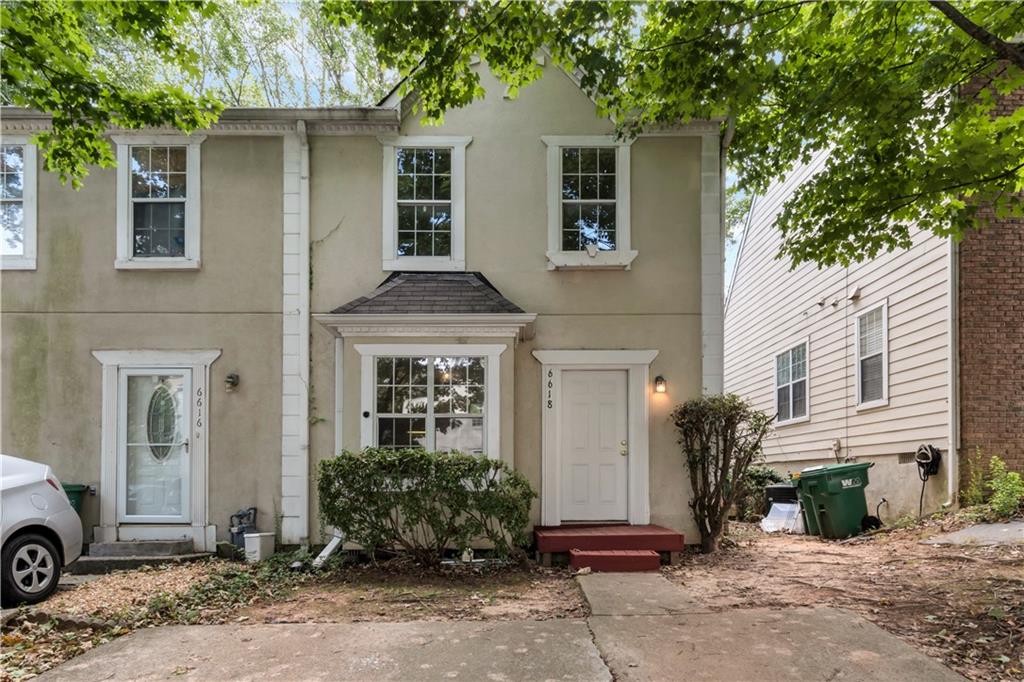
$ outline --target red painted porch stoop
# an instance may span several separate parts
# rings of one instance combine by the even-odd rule
[[[658,570],[660,563],[660,552],[681,552],[684,547],[684,535],[670,529],[654,525],[610,525],[542,527],[535,528],[537,551],[541,554],[569,553],[571,566],[575,569],[589,567],[595,571],[645,571]]]

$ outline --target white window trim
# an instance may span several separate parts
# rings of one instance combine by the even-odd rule
[[[102,366],[100,494],[100,525],[94,528],[95,541],[100,542],[140,539],[174,539],[189,537],[193,540],[197,551],[213,551],[216,543],[216,525],[208,523],[208,438],[210,366],[221,354],[220,350],[157,351],[153,350],[99,350],[92,353]],[[119,446],[118,423],[120,395],[120,369],[125,368],[192,368],[192,402],[189,456],[191,460],[190,503],[190,523],[140,526],[121,525],[118,519],[118,476]]]
[[[887,298],[880,303],[872,306],[858,313],[855,319],[854,332],[856,388],[857,399],[856,412],[888,406],[889,402],[889,336],[888,307]],[[878,309],[882,309],[882,397],[877,400],[862,403],[861,396],[861,364],[860,345],[859,341],[861,322],[864,316]]]
[[[464,271],[466,267],[465,246],[466,217],[465,194],[466,168],[466,148],[472,141],[472,137],[438,136],[388,136],[378,138],[383,150],[382,259],[382,270],[387,271]],[[397,184],[396,147],[444,147],[452,149],[451,166],[451,256],[397,256]]]
[[[6,145],[24,145],[23,162],[24,166],[22,203],[23,207],[23,253],[19,255],[3,255],[0,264],[1,270],[35,270],[37,266],[37,188],[38,174],[37,147],[31,143],[28,135],[15,135],[5,133],[1,141]]]
[[[633,140],[621,140],[612,135],[580,136],[548,136],[541,137],[547,148],[548,247],[546,252],[549,270],[560,269],[629,269],[638,252],[631,249],[630,208],[630,151]],[[592,256],[586,251],[562,251],[561,246],[561,148],[576,147],[616,147],[616,251],[598,251]]]
[[[501,436],[500,432],[501,416],[500,391],[501,355],[509,347],[505,344],[464,345],[460,344],[355,344],[354,348],[361,357],[361,385],[360,448],[374,447],[374,422],[376,409],[375,360],[377,356],[433,356],[486,357],[485,380],[485,439],[484,448],[486,456],[491,459],[501,459]]]
[[[779,387],[777,360],[779,356],[801,345],[805,346],[805,396],[806,406],[805,415],[797,418],[792,418],[785,420],[776,420],[775,425],[776,427],[808,422],[811,415],[810,386],[810,350],[809,337],[805,337],[789,344],[772,355],[772,365],[774,393],[773,398],[775,414],[779,415],[778,391]],[[788,385],[792,385],[792,380]]]
[[[641,525],[650,523],[650,445],[649,440],[650,418],[650,365],[660,352],[656,350],[534,350],[533,355],[542,364],[541,399],[542,419],[541,524],[552,526],[561,525],[561,428],[560,401],[563,370],[627,370],[628,449],[627,482],[627,519],[630,524]]]
[[[201,206],[200,146],[207,136],[201,135],[115,135],[111,137],[117,148],[116,258],[115,269],[194,270],[200,268]],[[185,217],[185,255],[181,257],[134,257],[132,245],[130,147],[147,145],[185,146],[187,150]]]

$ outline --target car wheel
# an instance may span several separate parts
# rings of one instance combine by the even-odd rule
[[[48,597],[57,587],[60,576],[60,557],[53,543],[44,536],[30,533],[16,537],[3,547],[0,569],[0,598],[4,606],[14,606],[20,604],[34,604]]]

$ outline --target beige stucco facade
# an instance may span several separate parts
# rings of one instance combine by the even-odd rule
[[[279,530],[285,544],[319,543],[323,539],[316,501],[316,463],[342,449],[365,447],[360,344],[506,346],[500,355],[500,452],[489,452],[517,468],[544,497],[542,366],[534,352],[556,350],[657,351],[640,392],[629,397],[644,402],[642,429],[647,473],[647,520],[697,537],[689,512],[687,478],[668,414],[674,405],[701,394],[722,347],[714,316],[718,277],[707,263],[720,267],[721,239],[717,124],[700,124],[637,139],[629,147],[631,248],[638,253],[627,269],[549,269],[546,136],[613,135],[612,123],[596,116],[594,104],[564,72],[548,65],[544,77],[510,100],[486,69],[482,74],[487,98],[448,114],[443,125],[430,128],[391,109],[227,112],[228,125],[208,131],[202,146],[202,264],[197,270],[123,270],[115,268],[116,171],[95,169],[79,193],[60,185],[52,175],[39,172],[37,269],[2,273],[3,396],[2,445],[4,452],[49,462],[64,481],[97,485],[99,496],[86,498],[83,518],[87,529],[100,524],[101,501],[114,492],[102,489],[105,426],[104,375],[96,350],[217,350],[208,374],[207,520],[218,540],[227,538],[229,514],[255,504],[261,530]],[[503,295],[536,319],[508,334],[437,332],[428,328],[398,333],[342,334],[322,319],[335,308],[374,290],[390,273],[383,264],[384,136],[468,136],[465,167],[465,271],[482,273]],[[668,392],[656,395],[651,382],[656,375],[667,380]],[[225,378],[237,372],[239,387],[225,391]],[[539,500],[531,521],[542,522]]]
[[[82,515],[87,541],[100,523],[100,501],[115,494],[101,485],[102,367],[92,353],[99,350],[220,350],[210,369],[208,487],[207,521],[222,540],[227,535],[229,515],[243,507],[258,506],[261,524],[272,530],[280,492],[281,226],[281,139],[277,137],[209,136],[202,145],[202,268],[182,271],[115,270],[115,170],[93,168],[80,192],[61,185],[54,174],[38,172],[38,257],[36,270],[2,272],[2,293],[2,448],[5,453],[49,463],[63,482],[95,485],[97,494],[85,496]],[[237,391],[225,393],[224,377],[234,371],[242,378]]]

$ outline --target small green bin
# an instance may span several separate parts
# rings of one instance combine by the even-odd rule
[[[864,489],[869,483],[868,470],[873,463],[848,463],[810,467],[803,470],[793,479],[798,488],[804,512],[805,525],[807,533],[833,539],[840,539],[857,535],[862,531],[864,519],[868,513]]]
[[[88,486],[81,484],[62,484],[62,486],[69,499],[70,504],[76,513],[81,514],[83,498]]]

